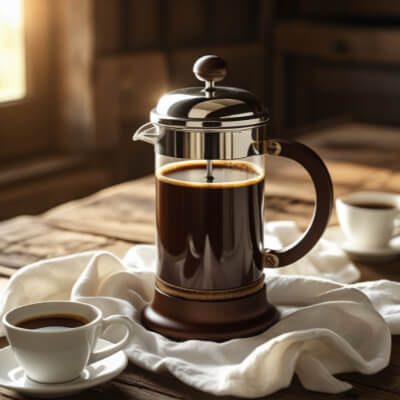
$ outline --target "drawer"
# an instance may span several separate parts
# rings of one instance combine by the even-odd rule
[[[301,21],[284,21],[277,24],[276,35],[276,50],[282,55],[301,55],[324,58],[333,60],[354,61],[385,63],[400,63],[400,29],[396,29],[392,28],[388,29],[376,27],[354,27],[343,25],[335,25]]]

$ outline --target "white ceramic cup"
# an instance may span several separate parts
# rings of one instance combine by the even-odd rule
[[[392,193],[364,191],[347,194],[341,197],[336,200],[336,211],[340,226],[350,244],[359,249],[378,249],[387,247],[391,239],[400,233],[398,232],[400,212],[400,195]],[[370,208],[357,206],[357,204],[384,204],[391,205],[393,208]]]
[[[70,301],[48,301],[22,306],[9,311],[2,319],[6,332],[7,337],[16,358],[27,376],[32,380],[42,383],[58,383],[65,382],[78,378],[86,365],[100,360],[122,349],[128,342],[133,332],[132,322],[126,316],[111,316],[103,319],[101,310],[94,306],[80,302]],[[83,317],[89,322],[81,326],[73,328],[39,329],[27,329],[15,326],[25,320],[41,316],[59,315],[70,314]],[[117,343],[111,345],[100,351],[93,352],[96,341],[110,324],[121,324],[125,326],[127,334]]]

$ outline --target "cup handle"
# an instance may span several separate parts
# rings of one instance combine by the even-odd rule
[[[392,238],[399,236],[400,236],[400,212],[399,212],[394,220],[394,226],[393,231]]]
[[[298,142],[280,139],[272,139],[267,141],[265,152],[269,154],[288,158],[297,162],[303,166],[309,174],[314,185],[316,197],[314,212],[311,222],[304,234],[294,243],[288,247],[282,250],[264,250],[263,259],[263,267],[282,267],[293,263],[310,251],[322,235],[329,221],[333,205],[333,188],[331,179],[328,171],[325,165],[319,156],[312,150],[303,144]]]
[[[89,359],[88,364],[94,363],[115,353],[121,350],[128,342],[133,333],[133,325],[129,318],[125,316],[119,315],[111,316],[103,319],[101,323],[101,327],[99,337],[107,327],[113,324],[123,324],[127,329],[126,333],[122,339],[118,342],[109,346],[102,350],[98,351],[92,353]]]

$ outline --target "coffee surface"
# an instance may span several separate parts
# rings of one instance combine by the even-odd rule
[[[262,170],[248,162],[238,161],[229,162],[213,161],[213,182],[207,182],[205,161],[195,161],[170,164],[157,170],[157,199],[156,203],[158,266],[158,276],[167,282],[182,287],[204,290],[218,290],[234,288],[252,283],[261,276],[262,270],[261,266],[263,243],[263,224],[264,176]]]
[[[207,182],[206,169],[206,162],[185,162],[169,165],[161,169],[158,178],[176,184],[186,185],[190,184],[195,187],[207,187],[211,188],[231,186],[233,185],[237,186],[248,185],[262,179],[262,172],[256,169],[256,167],[246,162],[239,161],[235,162],[229,162],[213,161],[213,165],[212,174],[213,178],[212,182]]]
[[[396,206],[392,204],[388,203],[379,202],[349,202],[348,204],[354,207],[357,207],[367,209],[372,209],[383,210],[387,209],[387,210],[396,208]]]
[[[52,330],[69,329],[79,327],[84,325],[90,322],[84,317],[79,315],[71,314],[53,314],[49,315],[42,315],[33,317],[22,321],[16,324],[16,326],[21,328],[33,330]]]

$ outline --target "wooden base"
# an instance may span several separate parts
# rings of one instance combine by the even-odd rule
[[[142,323],[149,329],[176,340],[200,339],[205,340],[222,341],[236,338],[252,336],[263,331],[276,322],[279,318],[279,314],[275,307],[268,303],[266,297],[266,285],[256,293],[249,296],[231,300],[207,301],[190,300],[168,295],[156,287],[153,303],[142,311]]]

